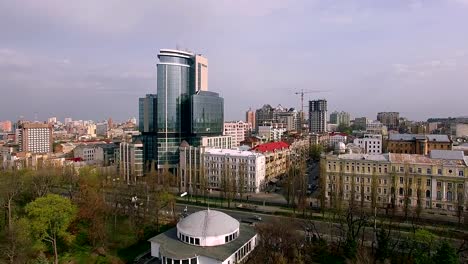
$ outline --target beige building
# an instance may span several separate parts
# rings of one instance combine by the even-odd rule
[[[433,150],[429,156],[410,154],[399,154],[391,153],[378,155],[356,154],[328,155],[322,158],[322,179],[324,179],[324,192],[328,206],[349,205],[383,208],[397,207],[403,211],[405,207],[414,208],[420,205],[422,209],[442,209],[455,212],[459,207],[466,209],[468,194],[467,184],[468,164],[468,157],[463,155],[462,151],[447,151]]]
[[[452,141],[447,135],[417,134],[390,134],[387,143],[387,152],[394,153],[414,154],[427,155],[432,150],[452,150]]]
[[[245,137],[249,135],[251,133],[252,129],[252,125],[243,121],[233,121],[231,122],[225,122],[224,124],[224,128],[223,135],[232,137],[232,147],[236,147],[240,145],[240,142],[244,141]]]
[[[287,171],[289,158],[291,153],[291,151],[288,144],[284,142],[280,141],[281,142],[272,142],[258,145],[252,149],[252,151],[263,154],[265,157],[265,165],[266,169],[265,174],[265,178],[268,180],[272,179],[286,173]]]
[[[52,124],[34,123],[24,123],[19,125],[19,127],[16,132],[16,136],[17,142],[19,146],[19,152],[44,153],[49,153],[53,152],[52,143],[53,145],[52,130]]]
[[[195,55],[195,87],[196,91],[208,91],[208,62],[207,58],[204,57],[199,54],[200,55]]]
[[[256,127],[256,123],[255,112],[250,109],[246,112],[246,123],[249,123],[251,125],[252,129]]]

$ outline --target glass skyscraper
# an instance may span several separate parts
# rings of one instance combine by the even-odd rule
[[[199,55],[196,55],[189,52],[177,50],[162,49],[158,55],[159,61],[157,65],[157,162],[158,168],[177,168],[179,161],[179,146],[182,140],[195,143],[197,138],[202,134],[217,135],[222,135],[223,117],[223,100],[218,94],[207,91],[207,80],[203,79],[204,75],[207,79],[207,60]],[[197,61],[204,61],[204,74],[198,74]],[[197,87],[195,83],[202,84],[203,87]]]
[[[143,154],[145,166],[145,169],[149,169],[153,162],[157,162],[157,99],[157,95],[153,94],[147,94],[146,97],[139,98],[139,130],[141,134],[140,138],[144,146],[143,149]]]

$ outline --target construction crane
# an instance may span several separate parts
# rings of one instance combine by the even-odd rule
[[[303,129],[304,119],[304,94],[314,93],[327,92],[323,90],[308,90],[302,89],[294,94],[299,95],[301,96],[301,111],[300,115],[301,121],[301,130]]]
[[[323,90],[306,90],[302,89],[299,91],[294,93],[297,95],[301,95],[301,110],[303,114],[304,110],[304,103],[303,105],[304,99],[304,94],[315,93],[327,92]]]

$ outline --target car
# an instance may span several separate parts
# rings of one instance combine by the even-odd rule
[[[256,215],[255,215],[251,218],[257,221],[262,221],[262,218],[260,216]]]

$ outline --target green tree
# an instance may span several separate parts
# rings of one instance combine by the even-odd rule
[[[321,154],[323,151],[323,146],[319,144],[311,144],[309,148],[309,158],[313,160],[314,161],[319,161],[321,156]]]
[[[454,264],[459,263],[457,254],[455,248],[451,246],[448,242],[444,240],[440,244],[437,249],[437,250],[433,259],[435,263]]]
[[[41,197],[26,205],[25,210],[30,221],[31,235],[41,243],[47,242],[52,245],[54,253],[54,263],[58,264],[58,258],[57,243],[58,239],[62,239],[65,241],[71,241],[73,238],[71,234],[67,232],[67,230],[70,224],[75,218],[77,210],[76,208],[69,199],[53,194],[48,194],[47,196]]]

